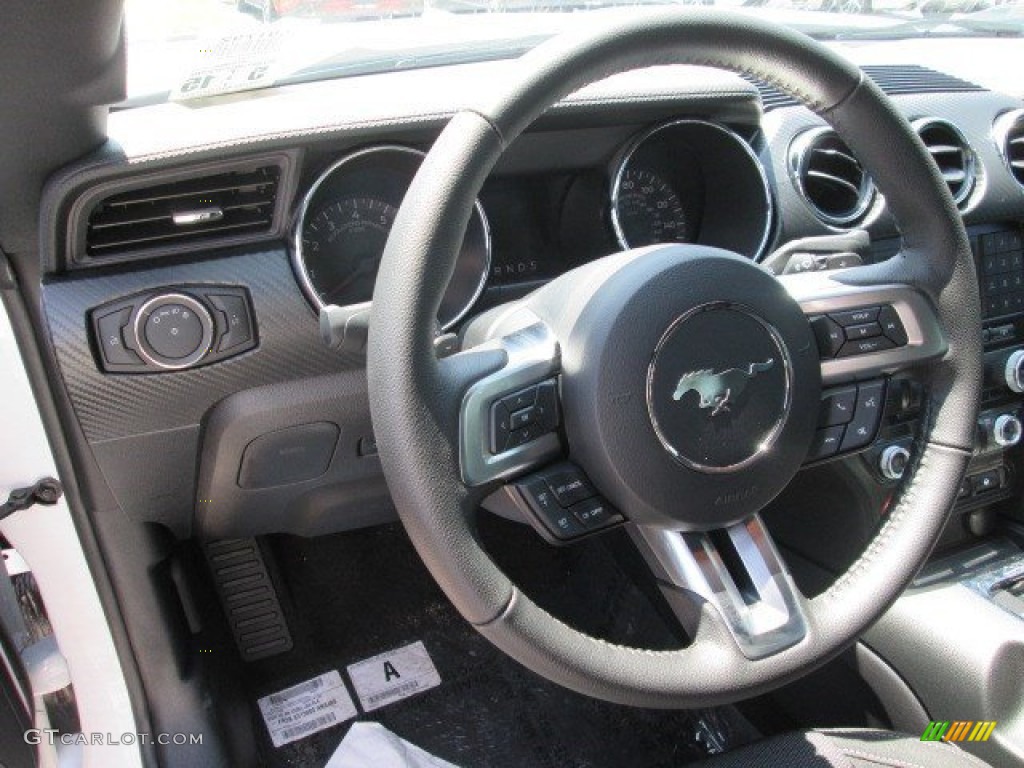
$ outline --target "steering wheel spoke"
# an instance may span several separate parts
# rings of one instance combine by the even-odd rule
[[[741,653],[751,660],[770,656],[794,645],[806,636],[807,624],[802,607],[803,601],[759,516],[755,515],[739,523],[711,532],[681,532],[645,526],[633,526],[630,530],[634,542],[649,565],[674,613],[691,636],[696,636],[704,603],[710,604],[724,623]]]
[[[561,423],[558,382],[560,367],[560,349],[555,337],[543,322],[533,319],[518,329],[476,348],[500,351],[504,356],[504,365],[470,385],[462,399],[459,418],[459,446],[462,481],[466,486],[475,487],[522,473],[551,461],[563,453],[558,431]]]
[[[948,347],[945,334],[930,301],[924,293],[909,284],[895,283],[863,286],[837,280],[848,271],[835,276],[825,273],[783,275],[778,278],[806,314],[815,332],[821,363],[822,384],[828,385],[885,375],[943,357]]]

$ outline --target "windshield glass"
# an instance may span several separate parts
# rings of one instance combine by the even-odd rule
[[[660,10],[669,5],[716,6],[775,20],[823,40],[896,40],[931,37],[1019,37],[1024,30],[1024,0],[715,0],[127,0],[128,105],[166,100],[187,100],[287,83],[518,56],[551,35],[584,23]]]

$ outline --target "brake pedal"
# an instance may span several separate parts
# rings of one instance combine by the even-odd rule
[[[205,545],[205,552],[217,592],[243,661],[254,661],[292,650],[293,642],[282,607],[258,542],[255,538],[219,540]]]

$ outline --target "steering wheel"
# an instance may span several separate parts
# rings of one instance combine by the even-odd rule
[[[971,453],[982,371],[978,290],[968,239],[951,196],[921,141],[883,93],[860,70],[805,36],[762,21],[715,11],[662,13],[551,39],[519,60],[512,79],[491,100],[456,114],[437,140],[408,190],[387,244],[373,294],[368,369],[372,417],[387,482],[404,526],[428,569],[460,613],[499,649],[548,679],[596,698],[639,706],[696,707],[752,696],[796,678],[845,649],[895,601],[924,562],[951,510]],[[902,251],[883,263],[834,272],[775,277],[740,255],[697,245],[661,245],[615,254],[571,271],[520,301],[485,314],[466,330],[463,352],[438,360],[433,344],[436,314],[479,190],[507,146],[548,107],[590,82],[630,69],[668,64],[708,65],[751,75],[793,95],[833,126],[865,165],[902,230]],[[680,650],[656,651],[618,646],[574,630],[536,605],[495,565],[477,540],[475,518],[483,501],[494,493],[525,499],[517,478],[561,458],[581,466],[603,498],[625,517],[627,528],[676,608],[693,642]],[[822,385],[883,378],[910,368],[926,383],[923,424],[899,496],[863,554],[824,592],[809,599],[796,588],[757,513],[796,475],[815,436]],[[809,318],[873,307],[891,307],[906,330],[905,343],[881,351],[821,360]],[[552,381],[563,430],[504,451],[488,443],[488,408],[527,386]]]

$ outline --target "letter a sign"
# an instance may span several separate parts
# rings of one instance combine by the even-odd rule
[[[440,685],[440,677],[421,640],[411,644],[364,660],[351,665],[346,668],[364,711],[369,712]]]

